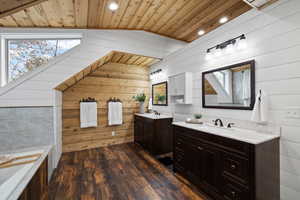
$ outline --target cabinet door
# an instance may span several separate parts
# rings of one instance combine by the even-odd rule
[[[159,120],[154,120],[154,130],[153,143],[153,147],[154,155],[159,155],[163,154],[170,153],[172,152],[173,142],[173,138],[171,125],[172,123],[172,119],[161,119]]]
[[[184,95],[185,93],[185,74],[181,74],[177,76],[175,76],[175,83],[176,87],[175,91],[176,95]]]
[[[174,164],[174,168],[175,172],[177,172],[187,178],[190,174],[189,170],[190,166],[190,162],[191,158],[189,154],[190,153],[189,148],[188,149],[189,144],[188,142],[178,137],[177,136],[174,142],[174,150],[173,154]]]
[[[200,144],[200,142],[197,146],[193,146],[194,150],[193,150],[195,161],[194,159],[193,167],[192,171],[195,176],[197,179],[197,184],[206,192],[211,195],[215,196],[220,192],[220,188],[221,170],[221,152],[217,149],[214,147],[208,145]]]
[[[152,119],[146,119],[146,117],[143,121],[143,144],[145,149],[151,153],[153,153],[153,136],[154,128],[154,124]]]
[[[139,118],[135,118],[134,127],[134,142],[140,144],[142,146],[144,145],[143,142],[144,141],[143,136],[144,135],[143,132],[144,132],[143,121]]]
[[[176,95],[176,86],[175,77],[169,77],[168,90],[169,95]]]

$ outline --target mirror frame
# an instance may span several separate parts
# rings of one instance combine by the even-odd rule
[[[213,70],[202,72],[202,107],[205,108],[225,109],[246,110],[253,110],[254,105],[255,101],[255,60],[251,60],[249,61],[248,61],[231,65],[224,67],[218,68]],[[245,107],[239,106],[241,107],[231,106],[213,106],[205,105],[205,96],[204,92],[205,90],[205,76],[206,74],[222,70],[225,70],[233,68],[244,65],[247,65],[250,64],[250,75],[251,93],[250,106]]]
[[[168,82],[166,81],[158,83],[155,84],[152,84],[152,105],[157,106],[168,106]],[[165,84],[166,86],[166,103],[164,104],[154,104],[154,86],[161,85],[161,84]]]

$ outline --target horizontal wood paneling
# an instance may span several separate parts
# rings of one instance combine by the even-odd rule
[[[17,26],[20,27],[48,27],[69,28],[114,29],[143,30],[151,32],[181,40],[190,42],[201,36],[197,35],[198,29],[204,29],[207,33],[215,29],[221,25],[218,21],[221,17],[226,15],[231,20],[252,8],[241,0],[188,0],[127,0],[117,1],[119,4],[119,9],[114,12],[108,9],[109,0],[50,0],[43,2],[45,0],[40,0],[42,3],[4,17],[0,19],[0,26],[11,27]]]
[[[132,141],[133,137],[133,120],[134,113],[138,112],[139,106],[132,98],[133,95],[144,92],[149,97],[149,67],[135,65],[131,65],[115,63],[108,63],[100,67],[93,72],[85,76],[84,79],[78,81],[63,92],[63,112],[62,116],[63,120],[63,152],[75,151],[109,145]],[[79,99],[90,97],[97,99],[98,103],[98,127],[81,129],[80,126],[80,118]],[[112,97],[115,97],[121,99],[123,104],[123,120],[124,124],[120,126],[108,126],[107,111],[107,100]],[[112,131],[115,131],[116,136],[112,136]]]
[[[159,59],[150,57],[144,56],[121,52],[113,51],[101,58],[65,81],[56,87],[57,90],[63,91],[69,88],[74,85],[81,80],[81,85],[95,85],[99,86],[104,85],[108,85],[118,87],[125,85],[129,87],[135,86],[137,84],[141,87],[148,87],[148,83],[149,67],[159,61]],[[115,63],[119,63],[122,65],[115,65]],[[140,66],[139,68],[136,68],[136,64]],[[132,57],[134,59],[132,62]],[[99,67],[101,70],[99,71]]]

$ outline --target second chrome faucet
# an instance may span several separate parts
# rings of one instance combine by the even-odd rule
[[[219,118],[215,120],[213,120],[215,126],[224,127],[224,125],[221,119]],[[231,127],[235,124],[233,123],[228,123],[227,128],[233,128]]]

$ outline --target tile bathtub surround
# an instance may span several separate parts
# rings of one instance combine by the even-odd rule
[[[281,147],[280,151],[281,163],[281,200],[295,200],[299,199],[300,193],[300,137],[299,131],[300,127],[300,119],[286,117],[288,109],[295,108],[300,108],[300,67],[300,41],[299,37],[300,31],[300,0],[281,0],[267,8],[261,11],[253,10],[222,26],[216,30],[191,43],[186,47],[165,57],[161,63],[151,68],[151,72],[157,69],[161,69],[166,73],[166,77],[186,71],[193,72],[193,105],[186,106],[170,104],[168,107],[158,107],[154,106],[153,109],[163,113],[172,113],[176,120],[183,120],[187,117],[191,117],[195,113],[202,113],[205,121],[211,121],[212,119],[221,118],[225,123],[230,122],[236,123],[236,126],[266,132],[278,133],[281,129]],[[203,109],[201,97],[201,72],[253,59],[256,59],[256,90],[262,89],[268,92],[270,100],[270,123],[266,126],[258,125],[250,121],[251,111],[212,109]],[[225,53],[216,59],[205,61],[206,49],[214,45],[241,34],[246,34],[248,46],[247,49],[242,50],[231,53]]]
[[[23,107],[21,108],[0,108],[0,152],[35,146],[39,146],[53,144],[53,107]]]

